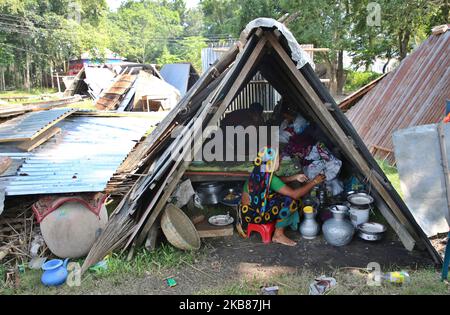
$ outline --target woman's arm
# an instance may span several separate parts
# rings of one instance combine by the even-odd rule
[[[244,205],[250,205],[250,197],[248,193],[244,191],[243,193],[242,191],[241,204]]]
[[[294,189],[286,185],[279,190],[278,192],[283,195],[291,197],[293,199],[297,200],[306,195],[310,192],[313,187],[319,184],[325,180],[325,176],[323,175],[318,175],[314,180],[310,181],[300,188]]]
[[[285,183],[287,183],[297,181],[301,183],[307,182],[308,178],[306,175],[302,174],[295,174],[297,175],[287,176],[280,176],[279,178]]]

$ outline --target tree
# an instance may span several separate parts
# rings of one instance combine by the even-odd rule
[[[210,35],[223,35],[221,34],[237,36],[241,30],[240,13],[241,9],[239,0],[200,0],[200,5],[204,14],[205,34]]]
[[[144,63],[157,59],[168,45],[171,40],[180,36],[182,32],[182,28],[179,15],[177,11],[173,11],[153,1],[145,0],[139,2],[127,1],[114,13],[110,13],[108,21],[110,27],[108,27],[112,50],[132,60]]]

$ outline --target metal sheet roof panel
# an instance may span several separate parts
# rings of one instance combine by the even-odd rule
[[[0,144],[0,154],[10,156],[14,158],[25,158],[24,162],[15,175],[8,178],[5,190],[7,196],[38,194],[103,191],[113,174],[144,134],[158,122],[155,118],[119,117],[72,116],[56,124],[63,131],[30,153],[11,152],[11,144]]]
[[[355,105],[346,114],[361,137],[369,148],[379,147],[384,150],[375,150],[375,156],[379,158],[385,158],[388,153],[383,151],[393,152],[392,133],[397,130],[415,126],[439,122],[444,118],[446,99],[450,99],[450,30],[440,35],[432,35],[407,57],[402,62],[399,67],[389,74]],[[392,154],[388,158],[392,163],[394,159]]]

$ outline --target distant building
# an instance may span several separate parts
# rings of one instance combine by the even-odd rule
[[[115,64],[119,64],[126,60],[126,59],[108,49],[106,49],[104,58],[102,59],[94,57],[88,52],[83,53],[79,58],[75,58],[69,61],[69,67],[68,76],[74,76],[78,74],[85,65],[89,65],[93,66],[97,65],[99,66],[104,65]]]

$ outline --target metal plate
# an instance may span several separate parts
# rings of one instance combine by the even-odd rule
[[[208,221],[211,225],[220,226],[224,226],[232,224],[234,222],[234,218],[228,215],[217,215],[209,218]]]

